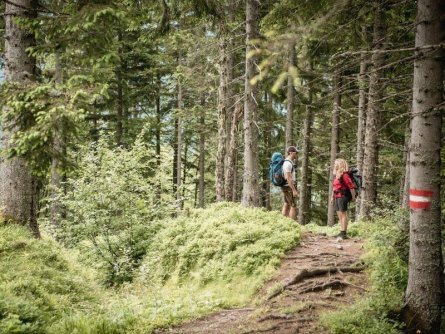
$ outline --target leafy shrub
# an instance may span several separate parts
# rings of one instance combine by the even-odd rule
[[[372,223],[363,223],[357,224],[359,234],[367,239],[366,246],[367,252],[362,259],[369,265],[371,290],[367,296],[353,305],[336,312],[326,314],[321,317],[321,322],[325,327],[329,328],[331,333],[338,334],[356,333],[360,334],[399,333],[402,325],[388,316],[399,312],[403,302],[403,297],[407,282],[408,270],[407,256],[408,240],[404,223],[406,219],[403,213],[397,213],[389,216],[378,218]]]
[[[62,232],[59,237],[68,245],[79,245],[85,257],[91,259],[91,264],[98,263],[105,271],[107,284],[118,284],[131,280],[134,272],[145,254],[152,237],[156,232],[158,226],[155,221],[170,214],[173,209],[172,198],[160,189],[167,184],[167,175],[161,171],[168,169],[162,165],[157,172],[155,157],[149,155],[149,148],[137,141],[133,148],[128,150],[123,148],[111,149],[106,147],[105,141],[100,141],[96,147],[86,149],[82,152],[77,175],[68,180],[68,194],[62,198],[62,205],[67,209],[68,215],[62,226]],[[169,159],[163,159],[164,163]]]

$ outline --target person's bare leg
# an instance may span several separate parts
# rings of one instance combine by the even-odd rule
[[[282,209],[282,215],[286,216],[287,218],[289,215],[289,205],[286,203],[284,203]]]
[[[289,213],[289,218],[294,219],[292,220],[296,220],[297,214],[297,207],[295,206],[291,206]]]

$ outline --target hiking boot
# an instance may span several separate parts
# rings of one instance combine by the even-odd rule
[[[343,240],[348,239],[349,239],[349,238],[346,233],[346,231],[341,231],[337,236],[336,234],[335,238],[339,238]]]

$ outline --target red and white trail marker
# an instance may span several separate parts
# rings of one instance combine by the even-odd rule
[[[431,202],[433,194],[433,191],[427,190],[414,189],[410,189],[409,192],[409,200],[410,208],[413,209],[429,209],[431,206]]]

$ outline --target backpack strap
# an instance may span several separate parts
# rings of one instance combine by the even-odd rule
[[[284,161],[287,161],[291,163],[292,167],[291,171],[293,172],[294,170],[294,163],[289,159],[284,159]]]

